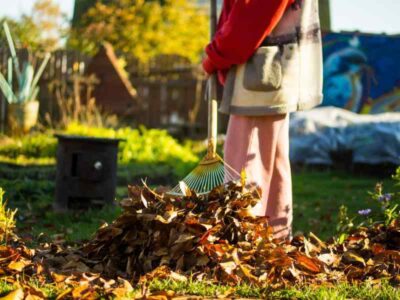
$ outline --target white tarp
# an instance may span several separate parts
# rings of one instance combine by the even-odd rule
[[[290,154],[292,162],[296,163],[315,164],[332,164],[331,153],[334,152],[353,151],[353,163],[363,163],[370,164],[391,163],[396,165],[400,165],[400,113],[386,113],[374,115],[362,115],[338,108],[332,107],[322,107],[308,111],[298,112],[291,115],[290,127],[291,145]]]

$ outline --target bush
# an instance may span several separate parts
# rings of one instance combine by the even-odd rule
[[[15,159],[21,156],[29,158],[49,158],[55,157],[57,142],[56,138],[51,134],[37,134],[33,135],[29,135],[18,139],[14,139],[10,141],[5,143],[6,145],[0,146],[0,155],[10,158]]]
[[[118,138],[123,140],[119,145],[119,163],[124,164],[136,163],[143,164],[164,164],[169,166],[174,169],[174,174],[179,177],[183,176],[197,163],[198,159],[189,146],[184,146],[178,143],[178,141],[168,134],[167,130],[151,129],[147,129],[141,126],[138,130],[127,127],[115,130],[107,128],[90,127],[72,123],[67,127],[66,131],[68,134],[88,136],[112,138]]]
[[[122,139],[119,148],[118,159],[120,164],[162,165],[166,165],[172,169],[174,174],[178,177],[184,176],[197,162],[198,158],[189,145],[181,145],[165,130],[140,128],[134,129],[128,127],[117,129],[84,126],[76,123],[71,123],[63,133],[84,136]],[[0,147],[0,158],[3,157],[2,161],[9,162],[6,158],[10,158],[16,161],[28,161],[32,158],[44,160],[56,157],[57,139],[53,136],[53,132],[49,132],[12,140],[5,145]]]

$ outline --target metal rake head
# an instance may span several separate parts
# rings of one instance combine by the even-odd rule
[[[218,155],[216,153],[213,157],[207,156],[201,161],[197,167],[182,180],[190,190],[194,191],[197,195],[203,195],[208,193],[216,187],[228,182],[240,179],[240,174],[230,166],[224,162],[222,158]],[[183,192],[181,184],[176,185],[168,194],[174,196],[181,196],[185,195],[184,190]]]

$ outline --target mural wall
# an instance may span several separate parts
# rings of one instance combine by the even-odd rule
[[[356,33],[328,33],[323,36],[324,44],[324,97],[323,106],[336,106],[360,113],[375,113],[400,111],[400,35],[396,36],[380,35]]]

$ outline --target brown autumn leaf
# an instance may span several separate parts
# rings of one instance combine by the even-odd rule
[[[295,252],[294,260],[294,264],[299,268],[305,271],[312,273],[319,273],[322,271],[321,264],[316,258],[310,258],[305,255],[300,253],[301,252]]]
[[[145,208],[148,208],[148,202],[144,195],[142,194],[144,193],[141,193],[140,198],[142,203]]]
[[[188,278],[185,276],[181,274],[171,271],[169,275],[170,279],[171,279],[175,281],[181,282],[185,282],[188,281]]]
[[[375,243],[371,245],[371,250],[374,255],[378,255],[385,252],[385,247],[381,244]]]
[[[313,256],[314,256],[320,253],[322,249],[323,248],[319,246],[321,245],[315,245],[310,241],[306,238],[304,237],[303,243],[304,241],[304,246],[305,254],[310,257]]]
[[[31,261],[22,259],[21,259],[17,261],[13,261],[8,264],[7,268],[14,271],[21,272],[26,267],[31,264]]]
[[[271,266],[275,266],[283,268],[292,266],[292,261],[287,254],[283,248],[278,247],[269,252],[266,257],[266,262],[268,262]]]
[[[376,255],[376,260],[382,262],[392,262],[398,264],[400,264],[400,251],[392,250],[386,250]]]
[[[179,185],[181,190],[184,196],[185,195],[186,197],[190,197],[194,194],[193,193],[190,189],[185,182],[181,181],[180,180]]]
[[[220,267],[229,275],[233,274],[234,271],[237,267],[236,263],[232,260],[230,261],[228,261],[219,263]]]
[[[208,230],[201,236],[199,243],[202,244],[208,244],[209,242],[213,242],[219,238],[214,235],[222,230],[222,225],[219,223],[213,227]]]
[[[326,254],[321,254],[316,257],[320,260],[320,261],[324,263],[328,266],[330,266],[337,267],[340,262],[341,259],[339,255],[331,253],[324,253]]]
[[[364,277],[365,277],[365,270],[362,268],[360,268],[352,265],[346,268],[346,277],[350,282],[359,281]]]
[[[22,288],[19,288],[9,293],[5,296],[0,298],[0,300],[23,300],[24,298],[24,292]]]
[[[71,294],[73,299],[82,299],[88,297],[93,291],[87,282],[83,282],[82,284],[76,287],[72,290],[72,294]]]
[[[366,266],[365,260],[359,255],[354,251],[348,250],[350,251],[347,251],[343,254],[342,259],[344,262],[353,264],[358,265]]]
[[[246,207],[246,208],[239,209],[237,212],[237,214],[241,219],[250,218],[254,218],[255,216],[250,207]]]
[[[25,298],[25,300],[42,300],[48,298],[46,297],[42,297],[28,293],[27,294]]]
[[[68,297],[72,292],[73,289],[72,288],[68,288],[64,290],[59,294],[58,293],[56,300],[62,300],[67,299],[67,295]],[[68,298],[70,298],[69,296]]]
[[[196,237],[194,235],[185,233],[183,235],[182,233],[174,243],[175,244],[184,243],[188,241],[192,240]]]
[[[155,292],[150,294],[145,297],[146,300],[169,300],[174,298],[175,294],[175,292],[173,291],[158,291],[160,292]]]
[[[51,272],[51,276],[56,283],[65,282],[68,276],[60,274],[54,273],[56,272]]]
[[[243,273],[249,280],[253,282],[257,282],[258,280],[258,278],[251,273],[251,266],[250,266],[246,264],[242,263],[239,257],[237,250],[237,248],[235,248],[232,253],[232,257],[234,261],[238,266]]]
[[[11,247],[7,246],[0,246],[0,263],[1,263],[12,260],[18,260],[21,256],[21,254],[17,251]]]
[[[24,284],[22,287],[26,294],[27,295],[25,299],[29,299],[33,300],[40,299],[45,299],[47,298],[43,291],[36,287],[35,287],[31,284]]]
[[[309,235],[310,241],[312,241],[312,242],[320,247],[320,249],[326,249],[327,247],[326,243],[324,242],[319,238],[312,232],[310,232]]]
[[[62,266],[62,270],[75,270],[78,272],[83,273],[90,272],[90,268],[87,265],[82,262],[78,261],[68,261],[67,263]]]

